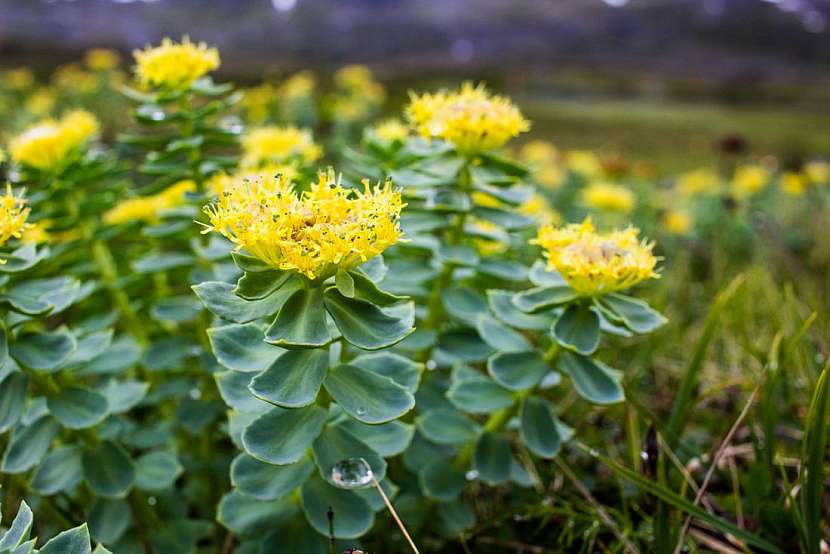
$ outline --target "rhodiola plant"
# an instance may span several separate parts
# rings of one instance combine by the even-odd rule
[[[325,535],[354,539],[367,532],[383,504],[373,493],[340,489],[333,468],[344,459],[364,458],[375,476],[391,494],[396,487],[385,478],[388,457],[402,452],[412,435],[412,426],[396,421],[413,408],[422,365],[385,350],[413,332],[414,304],[377,286],[387,271],[379,254],[400,239],[401,195],[389,184],[347,189],[329,169],[303,192],[281,175],[239,181],[206,210],[208,231],[220,233],[239,246],[232,256],[242,275],[236,282],[204,282],[193,289],[219,320],[209,332],[214,353],[226,370],[215,377],[229,409],[229,432],[241,451],[230,468],[234,490],[223,498],[219,511],[219,520],[239,535],[244,544],[263,544],[263,548],[325,548]]]

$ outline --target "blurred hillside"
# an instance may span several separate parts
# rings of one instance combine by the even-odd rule
[[[450,71],[475,75],[486,72],[527,75],[543,75],[589,67],[593,73],[652,75],[720,86],[725,83],[821,83],[830,73],[830,2],[823,0],[318,0],[0,0],[0,49],[4,66],[35,61],[47,67],[73,58],[91,46],[111,46],[126,52],[168,36],[190,35],[221,47],[226,75],[238,78],[255,77],[265,72],[357,62],[369,63],[388,76]]]

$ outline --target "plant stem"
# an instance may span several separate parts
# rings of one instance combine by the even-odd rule
[[[92,244],[92,253],[101,275],[104,284],[120,311],[125,325],[129,331],[141,346],[147,346],[149,342],[148,336],[143,326],[131,304],[129,298],[119,285],[117,267],[108,245],[103,240],[95,240]]]
[[[373,484],[390,512],[399,528],[409,544],[410,547],[415,554],[421,554],[398,515],[391,502],[383,490],[377,479],[373,478]]]

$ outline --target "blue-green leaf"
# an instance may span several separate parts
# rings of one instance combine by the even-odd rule
[[[323,291],[319,286],[310,288],[301,288],[295,291],[286,301],[271,325],[266,332],[266,341],[285,348],[319,348],[326,345],[335,339],[328,327],[326,319],[326,311],[323,300]]]
[[[599,404],[610,404],[622,401],[625,397],[616,372],[604,364],[591,358],[570,352],[562,352],[559,356],[557,365],[559,369],[570,376],[579,394],[589,401]]]
[[[371,424],[383,423],[397,418],[412,409],[415,403],[414,398],[410,392],[390,378],[356,366],[344,364],[332,369],[326,377],[324,384],[327,391],[348,414],[361,421]]]
[[[588,306],[581,304],[571,304],[552,326],[552,334],[559,344],[566,348],[587,356],[593,353],[598,348],[600,339],[600,321],[596,312]]]
[[[276,408],[262,415],[249,424],[242,433],[242,442],[246,451],[252,456],[262,461],[280,465],[295,463],[301,459],[321,432],[326,419],[326,412],[318,406],[307,406],[307,407],[287,410]]]
[[[288,408],[295,408],[305,406],[314,402],[327,371],[329,359],[328,351],[324,349],[291,350],[282,354],[266,369],[254,377],[249,386],[250,391],[259,398],[276,405]]]

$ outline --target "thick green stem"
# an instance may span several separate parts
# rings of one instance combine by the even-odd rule
[[[423,326],[426,329],[434,329],[438,327],[443,317],[442,293],[451,283],[452,276],[455,268],[452,264],[447,264],[433,283],[428,302],[427,316]],[[462,240],[467,216],[467,212],[462,212],[457,215],[453,225],[446,234],[446,242],[451,245],[458,245]],[[469,193],[471,182],[469,166],[469,161],[462,166],[458,182],[459,190],[467,194]]]
[[[103,240],[95,240],[92,245],[92,253],[102,278],[104,284],[121,313],[123,321],[128,330],[141,346],[147,346],[149,342],[148,336],[141,322],[131,304],[128,297],[118,283],[117,267],[108,245]]]

